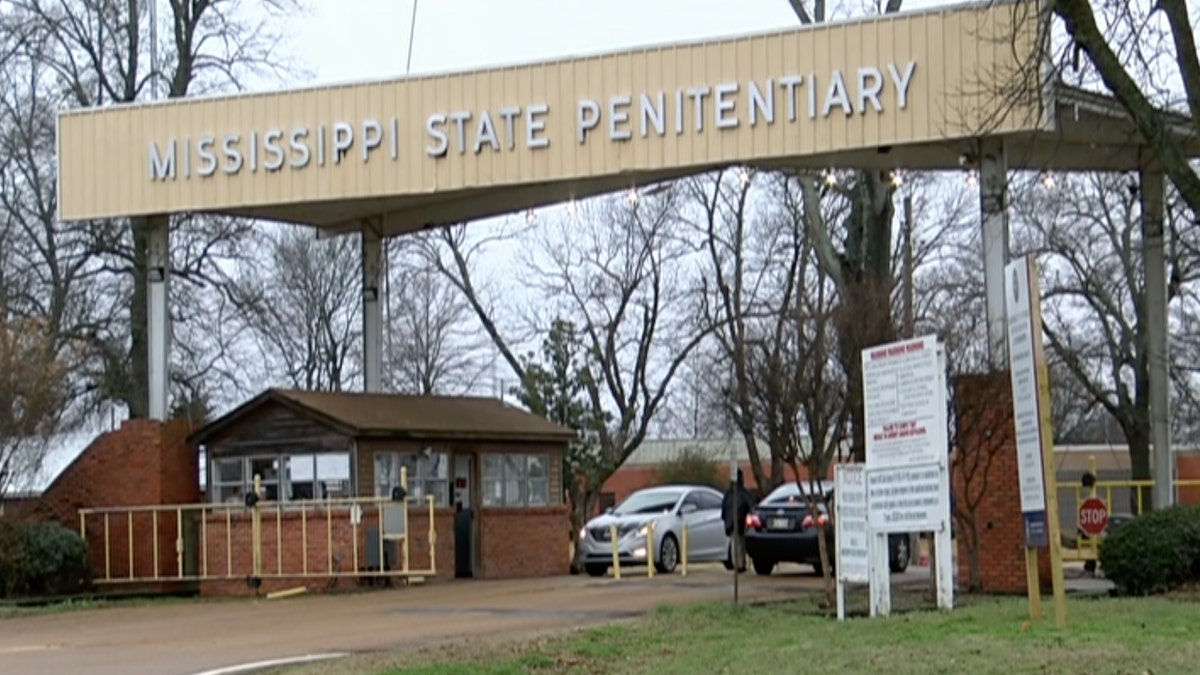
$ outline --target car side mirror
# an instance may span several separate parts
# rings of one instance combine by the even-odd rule
[[[683,515],[689,514],[697,511],[697,505],[688,503],[681,506],[680,510],[680,514]]]
[[[606,507],[603,513],[607,515],[607,514],[611,514],[614,510],[614,507]]]

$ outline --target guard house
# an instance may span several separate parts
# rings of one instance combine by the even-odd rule
[[[270,389],[192,434],[189,441],[202,449],[206,467],[206,498],[212,505],[243,505],[258,475],[262,500],[278,505],[276,512],[262,517],[263,565],[270,570],[277,556],[285,569],[284,552],[334,544],[334,539],[350,539],[346,532],[328,533],[319,513],[306,511],[302,505],[359,498],[388,498],[400,481],[401,467],[407,467],[411,557],[416,566],[429,559],[428,522],[436,533],[437,576],[503,578],[567,573],[569,520],[561,476],[563,452],[574,431],[495,399],[322,392]],[[217,562],[237,556],[239,550],[221,550],[221,527],[237,530],[238,524],[212,511],[206,555]],[[359,550],[339,561],[343,568],[351,556],[361,568],[370,562],[373,545],[368,514],[353,536]],[[241,533],[233,532],[227,541],[233,542]]]

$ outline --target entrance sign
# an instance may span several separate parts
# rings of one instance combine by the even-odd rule
[[[900,167],[914,160],[919,146],[957,167],[958,152],[945,152],[946,144],[978,138],[981,128],[993,135],[1042,132],[1046,93],[1033,78],[1014,77],[1012,86],[999,86],[997,73],[1018,73],[1038,53],[1042,23],[1035,12],[1017,21],[1007,2],[994,5],[907,12],[864,20],[681,43],[648,45],[591,55],[375,81],[65,111],[58,118],[59,208],[62,221],[185,212],[222,213],[299,223],[337,231],[376,217],[382,237],[643,186],[721,166],[812,158],[825,168],[831,155],[859,153],[855,166]]]
[[[1066,624],[1065,592],[1063,574],[1059,514],[1053,452],[1053,435],[1050,414],[1050,393],[1049,372],[1044,353],[1040,296],[1036,261],[1030,254],[1009,263],[1005,268],[1005,291],[1015,434],[1026,552],[1027,586],[1031,618],[1041,619],[1041,592],[1038,567],[1038,549],[1049,548],[1056,620],[1060,628]]]
[[[1103,501],[1093,497],[1083,501],[1079,507],[1078,520],[1080,528],[1089,535],[1095,537],[1103,533],[1107,526],[1109,518],[1108,509]]]
[[[865,472],[868,522],[870,533],[871,614],[890,614],[889,535],[934,532],[936,539],[938,608],[951,609],[953,602],[953,572],[951,564],[949,443],[948,434],[948,398],[943,347],[934,336],[927,336],[868,348],[862,352],[866,462]]]

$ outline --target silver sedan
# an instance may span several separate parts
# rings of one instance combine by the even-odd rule
[[[656,571],[671,574],[679,563],[683,531],[686,524],[688,541],[687,560],[697,562],[728,561],[730,545],[729,538],[725,533],[721,509],[723,494],[710,487],[695,485],[670,485],[639,490],[631,494],[620,504],[588,522],[578,535],[585,571],[592,576],[603,576],[613,563],[613,542],[610,529],[615,525],[617,557],[621,566],[647,564],[648,556],[652,550]],[[648,541],[650,522],[654,523],[653,542]]]

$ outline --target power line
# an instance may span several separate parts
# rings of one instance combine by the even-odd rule
[[[410,31],[408,48],[407,52],[406,69],[405,73],[408,75],[411,69],[411,64],[415,34],[415,24],[417,16],[417,11],[419,0],[413,0],[413,4],[412,13],[410,21]]]

